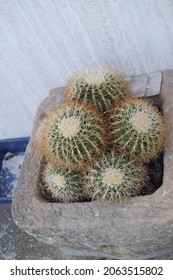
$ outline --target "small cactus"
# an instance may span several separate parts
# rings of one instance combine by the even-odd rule
[[[111,128],[110,129],[113,141],[121,151],[126,153],[132,157],[136,157],[141,160],[145,161],[155,157],[163,148],[164,142],[164,124],[163,117],[158,110],[156,106],[152,105],[149,101],[139,98],[128,98],[120,103],[119,105],[114,108],[110,115]]]
[[[48,115],[44,121],[43,125],[38,134],[38,143],[42,152],[45,156],[47,160],[59,166],[62,166],[73,169],[83,168],[94,160],[96,156],[101,155],[106,144],[105,137],[105,130],[104,125],[101,114],[92,108],[87,104],[71,101],[60,106],[50,111]]]
[[[51,201],[58,202],[78,202],[83,201],[87,198],[86,197],[84,193],[83,182],[83,177],[81,171],[73,171],[66,168],[57,167],[57,166],[50,163],[47,163],[43,169],[40,187],[41,192],[43,195],[45,197]]]
[[[113,151],[112,152],[95,161],[91,167],[89,168],[85,179],[87,183],[86,188],[90,197],[94,200],[113,203],[116,202],[121,202],[132,196],[139,194],[141,190],[146,179],[146,171],[144,166],[137,164],[134,159],[130,161],[128,157],[124,156],[117,152]]]
[[[94,67],[86,68],[74,74],[65,87],[65,99],[67,100],[71,99],[80,100],[84,100],[93,104],[98,107],[101,112],[109,110],[112,106],[115,103],[126,96],[130,95],[130,90],[127,82],[123,76],[119,73],[113,69],[109,67],[98,67]]]

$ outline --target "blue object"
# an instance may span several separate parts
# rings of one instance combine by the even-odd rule
[[[24,155],[25,151],[29,141],[29,137],[24,137],[26,138],[18,138],[10,139],[0,140],[0,202],[10,202],[12,201],[12,197],[10,195],[12,191],[14,180],[15,182],[16,176],[16,175],[10,172],[11,171],[7,168],[3,168],[2,163],[6,154],[10,152],[9,157],[11,157],[18,155]]]

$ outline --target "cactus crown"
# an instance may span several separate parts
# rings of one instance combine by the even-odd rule
[[[162,116],[155,106],[150,103],[146,100],[138,98],[130,98],[125,100],[111,112],[110,118],[111,124],[111,132],[113,140],[121,150],[121,151],[126,152],[133,157],[133,156],[137,156],[143,160],[147,160],[153,158],[156,154],[162,150],[164,142],[164,125]]]
[[[120,154],[117,152],[112,151],[110,154],[105,155],[101,158],[96,160],[92,166],[89,169],[86,176],[87,185],[86,187],[89,193],[93,200],[97,200],[111,202],[120,202],[126,199],[139,193],[141,189],[146,178],[146,172],[144,167],[138,164],[133,160],[129,161],[129,158]]]
[[[107,111],[111,108],[113,104],[131,93],[127,82],[120,73],[109,67],[94,67],[90,67],[80,71],[73,75],[71,79],[67,83],[65,90],[65,96],[66,100],[72,99],[83,100],[91,102],[98,107],[101,112]]]
[[[86,198],[85,197],[83,186],[83,177],[81,171],[73,171],[66,168],[64,168],[58,167],[50,163],[47,163],[44,168],[42,172],[42,178],[41,191],[43,195],[47,198],[52,201],[61,202],[69,202],[82,201]]]
[[[43,153],[49,161],[62,166],[67,167],[72,169],[85,167],[85,165],[93,161],[94,157],[102,154],[102,150],[105,145],[105,131],[103,121],[101,116],[97,111],[92,109],[89,105],[81,104],[74,102],[68,102],[56,108],[50,112],[44,122],[39,138],[40,147]]]

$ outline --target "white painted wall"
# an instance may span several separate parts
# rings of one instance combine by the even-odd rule
[[[50,89],[64,85],[67,80],[74,71],[92,64],[111,65],[123,73],[129,75],[173,68],[173,0],[0,0],[0,116],[0,139],[25,136],[29,136],[37,108],[43,98],[49,94]]]

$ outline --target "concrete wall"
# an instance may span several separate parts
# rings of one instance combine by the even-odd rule
[[[74,71],[93,64],[112,65],[124,74],[137,74],[159,70],[173,68],[173,0],[48,0],[0,0],[0,7],[0,124],[0,139],[26,136],[30,134],[34,117],[38,106],[43,98],[49,94],[50,89],[64,85],[67,80]]]

